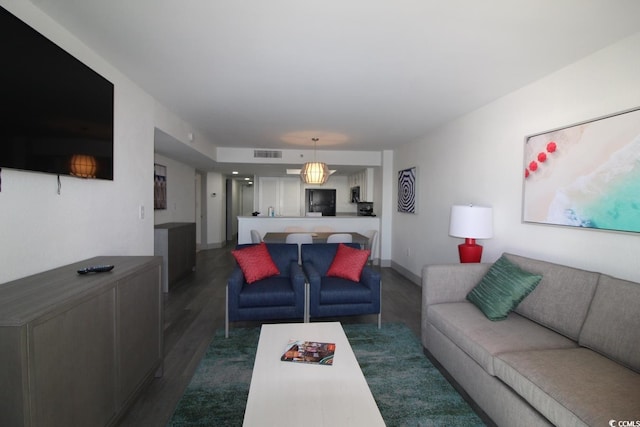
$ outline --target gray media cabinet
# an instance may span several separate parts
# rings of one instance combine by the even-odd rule
[[[154,376],[162,375],[163,347],[163,307],[161,287],[161,273],[162,261],[160,257],[98,257],[6,283],[0,286],[0,425],[6,427],[25,426],[107,426],[115,424],[139,391]],[[116,267],[109,272],[80,275],[76,271],[87,266],[111,264]]]

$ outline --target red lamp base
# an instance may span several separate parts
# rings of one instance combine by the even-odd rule
[[[458,248],[460,260],[461,263],[480,263],[481,259],[483,247],[475,243],[475,239],[470,238],[466,238],[464,243],[459,245]]]

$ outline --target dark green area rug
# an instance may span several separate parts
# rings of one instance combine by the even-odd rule
[[[470,407],[423,354],[421,344],[404,324],[384,324],[380,330],[374,324],[356,324],[343,327],[387,426],[480,426],[484,425]],[[169,426],[242,426],[244,413],[259,334],[259,328],[251,329],[232,329],[229,339],[224,339],[224,331],[218,331],[202,360],[175,411]]]

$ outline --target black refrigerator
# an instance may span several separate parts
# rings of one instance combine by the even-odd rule
[[[306,189],[305,192],[306,208],[306,212],[318,212],[322,213],[322,216],[336,216],[336,189]]]

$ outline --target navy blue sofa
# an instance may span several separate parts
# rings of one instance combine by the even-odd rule
[[[378,314],[378,327],[381,327],[381,275],[366,265],[362,271],[360,282],[355,282],[342,278],[325,276],[335,256],[339,244],[327,244],[301,244],[301,251],[302,265],[309,284],[308,317],[315,318],[373,314]],[[359,248],[358,244],[345,244],[350,247]]]
[[[284,319],[305,319],[305,276],[302,269],[298,263],[298,244],[265,244],[271,256],[281,274],[247,284],[241,269],[237,264],[227,281],[226,300],[225,334],[228,338],[229,328],[229,322],[255,320]],[[254,245],[252,244],[237,245],[237,249]]]

